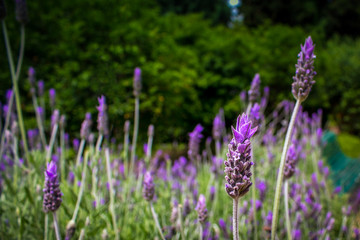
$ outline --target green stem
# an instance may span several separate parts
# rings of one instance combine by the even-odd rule
[[[273,216],[271,235],[271,240],[275,240],[276,231],[278,218],[279,210],[280,197],[283,179],[283,175],[285,163],[285,161],[287,153],[290,143],[292,133],[296,118],[297,113],[301,104],[300,100],[297,100],[294,108],[288,128],[285,140],[282,154],[281,159],[280,166],[277,179],[276,189],[274,201]]]
[[[46,156],[46,164],[49,163],[51,157],[52,151],[55,141],[57,133],[58,128],[58,124],[56,123],[53,128],[51,136],[48,150]]]
[[[44,240],[47,240],[48,238],[48,222],[49,222],[48,218],[48,214],[45,214],[45,218],[44,231]]]
[[[56,212],[54,210],[53,214],[53,218],[55,230],[57,240],[61,240],[61,238],[59,226]]]
[[[288,195],[288,182],[289,181],[285,180],[284,185],[284,197],[285,211],[286,225],[288,240],[292,240],[292,236],[291,225],[289,213]]]
[[[233,240],[239,240],[239,224],[238,226],[239,221],[238,216],[239,218],[238,213],[238,199],[236,198],[237,199],[233,199]]]
[[[65,134],[64,125],[60,130],[60,141],[61,153],[60,158],[61,174],[61,179],[65,180],[66,179],[65,168]]]
[[[254,239],[256,240],[258,239],[257,222],[257,217],[256,200],[256,189],[254,185],[252,188],[252,192],[253,212],[254,230]],[[255,168],[256,164],[254,164],[253,167],[253,171],[252,176],[254,183],[256,182],[255,173]],[[251,155],[254,162],[253,148],[251,148]]]
[[[15,74],[13,59],[10,46],[7,30],[4,19],[2,22],[3,33],[4,35],[5,44],[7,52],[8,60],[10,67],[14,91],[18,117],[19,121],[19,125],[22,138],[25,155],[28,161],[30,160],[30,157],[28,149],[26,135],[25,130],[22,113],[20,99],[20,95],[17,82],[18,82],[18,79],[22,62],[22,55],[21,50],[23,53],[24,48],[25,40],[25,32],[24,27],[22,24],[21,31],[21,49],[20,54],[18,66],[18,71],[16,75]],[[9,110],[11,109],[10,107]]]
[[[148,142],[146,156],[146,160],[145,162],[147,165],[148,168],[150,164],[150,161],[152,150],[153,137],[151,134],[148,138]]]
[[[129,141],[129,132],[125,132],[124,139],[124,164],[127,164],[127,166],[125,165],[124,167],[125,171],[125,175],[127,178],[128,174],[128,169],[130,164],[129,163],[128,157]]]
[[[138,133],[139,123],[139,98],[138,95],[135,99],[135,109],[134,124],[134,128],[132,144],[131,151],[131,160],[130,171],[132,171],[134,167],[135,161],[136,149],[136,145]]]
[[[199,221],[199,240],[202,240],[203,238],[203,228],[201,223]]]
[[[35,109],[35,113],[38,126],[40,135],[40,137],[44,150],[46,150],[46,138],[44,133],[43,122],[42,124],[42,119],[37,109],[38,109],[38,105],[37,100],[35,94],[33,94],[32,98],[34,107]]]
[[[85,141],[86,141],[85,139],[81,139],[80,145],[77,156],[76,161],[76,166],[77,168],[80,163],[81,156],[83,153],[83,152],[85,145]]]
[[[180,203],[178,206],[178,214],[179,212],[178,216],[180,225],[180,231],[181,239],[185,240],[186,239],[185,237],[183,225],[182,216],[182,211]]]
[[[112,216],[113,226],[115,233],[115,239],[118,240],[119,238],[119,233],[117,227],[115,211],[114,202],[114,197],[115,193],[114,191],[112,178],[111,174],[110,159],[109,149],[107,147],[105,151],[106,159],[106,165],[108,181],[109,185],[109,189],[110,193],[109,192],[110,198],[109,210]]]
[[[160,226],[157,215],[153,206],[153,204],[154,203],[150,202],[150,206],[153,218],[155,222],[157,228],[161,237],[161,239],[165,240],[165,239]]]
[[[86,151],[85,153],[83,169],[82,174],[81,186],[80,188],[78,197],[75,209],[71,220],[75,222],[76,222],[77,212],[78,214],[79,209],[83,194],[86,183],[85,180],[86,180],[86,176],[88,160],[88,152]]]

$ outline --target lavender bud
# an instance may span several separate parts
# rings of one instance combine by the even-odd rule
[[[256,102],[250,110],[250,119],[252,122],[254,126],[255,128],[255,126],[259,126],[260,124],[261,117],[260,116],[260,105],[257,103]]]
[[[141,69],[137,67],[137,69],[136,67],[134,71],[133,88],[133,93],[135,97],[138,97],[140,93],[141,89]]]
[[[224,162],[225,166],[225,178],[226,182],[225,188],[228,195],[234,199],[237,199],[243,196],[248,192],[250,187],[252,184],[250,178],[252,174],[250,170],[251,166],[254,164],[251,160],[251,145],[250,138],[254,135],[257,130],[257,127],[251,128],[252,123],[248,119],[247,114],[243,114],[237,118],[236,128],[232,127],[233,137],[229,145],[227,156],[227,160]]]
[[[25,0],[15,0],[16,6],[16,20],[22,24],[26,24],[28,21],[28,14],[26,2]]]
[[[193,160],[193,161],[197,159],[199,154],[199,146],[201,139],[204,136],[200,133],[202,132],[204,128],[199,124],[194,128],[193,132],[189,133],[190,139],[188,145],[188,153],[189,159]]]
[[[51,129],[53,129],[56,123],[57,124],[59,123],[59,119],[60,115],[59,110],[55,109],[53,112],[52,116],[51,117]]]
[[[0,20],[3,20],[6,16],[7,14],[5,2],[4,0],[0,0]]]
[[[32,87],[35,85],[35,69],[32,67],[31,66],[28,70],[28,76],[30,84]]]
[[[292,85],[292,92],[294,97],[298,100],[303,101],[307,98],[312,86],[315,82],[313,79],[316,74],[314,70],[314,60],[316,57],[313,52],[315,47],[312,40],[310,36],[305,40],[305,44],[301,46],[301,50],[298,56],[298,61],[296,65],[295,64],[296,70],[295,75],[293,78],[294,81]]]
[[[62,197],[61,199],[62,194],[59,187],[60,186],[57,175],[57,169],[56,165],[52,160],[49,164],[48,162],[47,168],[45,172],[45,188],[43,189],[44,195],[43,204],[43,208],[45,212],[53,211],[53,212],[57,210],[60,206],[62,201]]]
[[[286,180],[292,177],[295,171],[295,166],[297,158],[297,156],[294,144],[291,144],[291,145],[289,148],[287,156],[285,163],[284,174],[284,180]]]
[[[91,123],[92,125],[91,117],[91,113],[86,113],[85,119],[82,124],[81,126],[80,135],[82,139],[88,139],[90,133]]]
[[[224,124],[222,120],[221,121],[221,117],[218,113],[218,116],[217,114],[213,121],[213,125],[212,134],[214,139],[218,141],[220,141],[220,140],[223,132]]]
[[[98,120],[97,118],[98,125],[97,127],[100,133],[100,134],[107,135],[108,135],[107,117],[106,108],[107,108],[106,101],[105,97],[102,95],[99,99],[98,97],[99,106],[97,107],[98,113]]]
[[[210,201],[214,201],[215,197],[216,190],[215,186],[211,186],[210,189]]]
[[[257,72],[254,77],[251,84],[250,90],[248,91],[249,99],[250,102],[254,102],[259,98],[260,94],[260,76]]]
[[[67,225],[66,228],[66,233],[65,240],[70,240],[73,236],[75,232],[76,228],[75,222],[72,220],[70,220]]]
[[[66,119],[65,115],[61,115],[59,122],[60,127],[63,129],[65,128],[66,120]]]
[[[198,215],[198,219],[200,223],[204,223],[206,220],[208,216],[208,212],[206,208],[206,200],[204,195],[202,194],[200,194],[195,210],[197,211]]]
[[[44,82],[45,81],[42,80],[38,81],[38,92],[39,96],[43,96],[44,92]]]
[[[189,199],[187,198],[185,198],[184,202],[183,213],[183,217],[185,217],[191,212],[191,208]]]
[[[153,200],[155,191],[155,186],[153,182],[153,179],[150,173],[151,172],[146,172],[144,177],[143,186],[143,196],[145,199],[145,200],[149,201],[149,202]]]
[[[50,105],[53,109],[55,105],[55,101],[56,93],[55,89],[51,88],[49,91]]]

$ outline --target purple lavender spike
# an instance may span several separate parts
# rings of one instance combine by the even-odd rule
[[[136,67],[134,71],[133,88],[133,93],[135,97],[139,96],[141,91],[141,69],[137,67],[137,69]]]
[[[155,192],[155,186],[153,182],[153,179],[150,173],[151,172],[146,172],[144,178],[143,187],[144,185],[143,192],[143,196],[147,202],[148,201],[151,202],[153,200]]]
[[[213,121],[213,125],[212,134],[214,139],[220,141],[223,131],[224,125],[224,124],[222,120],[221,121],[221,117],[218,113],[218,116],[217,114]]]
[[[198,124],[193,131],[194,132],[189,133],[189,138],[190,136],[188,147],[188,155],[190,160],[194,161],[198,159],[199,151],[199,146],[201,139],[204,136],[200,133],[202,132],[204,128],[199,124]]]
[[[253,103],[259,98],[260,94],[260,76],[257,72],[254,77],[251,84],[250,90],[248,91],[249,101]]]
[[[43,205],[44,211],[47,212],[51,211],[53,212],[57,210],[60,206],[62,201],[62,197],[61,199],[62,194],[59,187],[60,186],[57,175],[57,169],[56,165],[52,160],[49,164],[48,162],[47,168],[45,172],[45,187],[43,190],[44,194]]]
[[[198,219],[200,223],[204,223],[206,220],[208,216],[208,212],[206,208],[206,200],[204,195],[202,194],[200,194],[199,199],[196,206],[195,210],[197,211],[198,215]]]
[[[51,88],[49,91],[50,105],[53,109],[55,107],[55,103],[56,93],[55,89]]]
[[[257,127],[251,129],[252,122],[248,120],[246,114],[241,115],[237,119],[236,129],[232,127],[233,134],[233,138],[230,143],[227,155],[227,160],[224,162],[225,166],[225,176],[226,182],[225,188],[228,195],[234,199],[237,199],[243,196],[248,192],[250,187],[252,184],[250,178],[252,174],[250,170],[251,166],[254,164],[251,160],[251,145],[250,138],[254,135],[257,130]]]
[[[97,127],[100,133],[100,134],[107,135],[108,135],[107,115],[106,110],[107,107],[106,102],[105,96],[102,95],[99,99],[98,97],[99,106],[97,108],[98,112],[98,120],[97,118],[98,125]]]
[[[28,70],[28,76],[30,84],[32,87],[35,85],[35,80],[36,82],[35,77],[35,69],[32,67],[31,66]]]
[[[88,139],[89,137],[92,123],[91,118],[91,113],[86,113],[85,118],[81,126],[80,135],[82,139]]]
[[[298,61],[296,65],[295,64],[296,70],[295,75],[293,78],[294,81],[292,85],[292,91],[293,95],[297,100],[304,101],[308,96],[312,86],[316,82],[313,80],[316,73],[314,70],[314,59],[317,57],[313,54],[315,46],[312,40],[310,35],[306,40],[304,45],[301,45],[301,50],[298,56]]]
[[[38,82],[38,94],[40,97],[44,95],[44,82],[45,81],[41,80],[39,81]]]

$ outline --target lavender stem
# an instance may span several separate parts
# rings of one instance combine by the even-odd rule
[[[292,236],[291,225],[289,213],[288,198],[288,180],[285,180],[284,185],[284,196],[285,212],[286,224],[287,234],[288,240],[292,240]]]
[[[109,150],[107,147],[105,151],[106,159],[106,165],[108,181],[110,187],[109,188],[110,202],[109,206],[109,210],[112,216],[113,226],[115,233],[115,239],[118,240],[119,238],[119,233],[117,227],[115,211],[114,204],[114,196],[115,192],[114,191],[112,178],[111,174],[110,161],[110,157]]]
[[[61,240],[60,230],[58,225],[58,221],[56,213],[56,211],[53,211],[53,218],[55,230],[57,240]]]
[[[283,175],[286,157],[289,146],[294,125],[295,125],[295,121],[297,113],[301,104],[300,97],[296,102],[287,131],[281,158],[280,166],[277,179],[275,196],[274,200],[273,217],[271,233],[271,240],[275,240],[276,230],[279,211],[279,207],[281,190],[283,179]]]
[[[48,163],[51,157],[52,150],[54,145],[57,133],[58,128],[58,124],[56,123],[53,128],[51,136],[49,145],[48,150],[46,156],[46,164]]]
[[[135,162],[136,146],[138,132],[139,124],[139,98],[140,97],[136,96],[135,101],[135,109],[134,124],[134,128],[132,144],[131,151],[131,159],[130,170],[132,171],[134,167]]]
[[[80,163],[81,156],[83,153],[83,152],[85,145],[86,140],[85,139],[81,139],[80,146],[77,154],[76,163],[76,167],[78,167]]]
[[[150,207],[155,223],[160,235],[163,240],[165,240],[165,239],[160,226],[157,215],[153,206],[153,204],[150,200]]]
[[[40,136],[40,137],[44,150],[46,150],[46,138],[44,132],[44,130],[41,117],[39,112],[38,111],[38,105],[37,100],[35,94],[32,94],[32,99],[35,111],[35,114],[39,130]]]
[[[201,223],[199,221],[199,240],[202,240],[203,238],[203,228]]]
[[[10,70],[12,78],[13,86],[14,90],[17,113],[18,114],[20,130],[22,138],[25,155],[28,161],[30,160],[29,150],[28,149],[23,118],[22,113],[20,101],[20,95],[18,87],[18,80],[20,72],[20,70],[22,62],[22,57],[23,53],[20,53],[20,56],[17,70],[18,70],[17,74],[15,74],[14,65],[8,36],[7,31],[6,25],[4,20],[2,20],[2,25],[4,37],[8,60],[10,66]],[[25,45],[25,34],[24,25],[22,25],[21,28],[21,45]],[[22,46],[21,49],[23,51],[24,46]],[[11,109],[10,107],[9,110]]]
[[[239,219],[238,212],[238,198],[234,198],[233,201],[233,239],[235,240],[239,240],[239,228],[238,224],[239,220],[238,217]]]
[[[47,240],[48,238],[48,225],[49,219],[48,218],[48,214],[45,214],[45,218],[44,231],[44,240]]]

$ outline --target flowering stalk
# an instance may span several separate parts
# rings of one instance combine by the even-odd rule
[[[61,240],[61,238],[59,226],[57,217],[56,212],[53,212],[53,218],[55,230],[57,240]]]
[[[273,216],[272,228],[271,235],[271,239],[275,240],[276,230],[279,210],[280,196],[284,174],[285,162],[293,130],[295,123],[296,116],[299,110],[301,104],[307,97],[314,83],[313,78],[316,74],[313,64],[314,62],[315,56],[313,53],[315,45],[313,43],[311,37],[308,37],[305,42],[305,44],[301,46],[301,50],[299,54],[298,62],[296,65],[296,70],[294,78],[293,76],[294,81],[292,85],[292,92],[296,100],[296,102],[287,131],[282,154],[281,157],[280,166],[277,179],[276,189],[274,201]]]
[[[140,106],[139,97],[141,89],[141,69],[137,67],[134,71],[134,81],[133,79],[134,91],[133,91],[135,98],[135,103],[134,122],[134,127],[132,143],[131,154],[131,163],[130,167],[131,171],[133,170],[135,162],[136,149],[136,145],[138,133],[139,123],[139,104]]]
[[[48,163],[51,157],[53,147],[55,143],[57,132],[58,128],[59,112],[58,110],[54,110],[54,112],[52,118],[52,132],[48,149],[46,156],[46,163]]]
[[[289,214],[288,197],[288,180],[285,180],[284,185],[284,199],[285,209],[286,227],[288,240],[292,240],[292,234],[290,218]]]
[[[145,161],[149,166],[150,162],[151,154],[152,150],[152,146],[154,133],[154,127],[153,125],[149,125],[148,130],[148,141],[146,153],[146,161]]]
[[[229,144],[227,156],[227,160],[224,162],[225,166],[225,171],[224,169],[226,183],[225,188],[226,191],[231,198],[233,198],[233,234],[234,240],[239,240],[238,223],[238,203],[239,199],[246,194],[249,190],[252,184],[250,178],[252,174],[250,170],[251,166],[254,164],[251,160],[251,145],[250,138],[254,135],[257,130],[257,127],[251,129],[252,122],[248,120],[247,114],[243,114],[240,116],[238,116],[237,121],[236,128],[232,128],[233,138]]]
[[[10,70],[12,78],[13,85],[15,97],[17,112],[19,120],[19,124],[22,138],[25,155],[29,162],[30,158],[25,131],[24,122],[23,120],[21,107],[20,100],[20,95],[18,87],[18,80],[20,72],[20,70],[22,62],[24,48],[25,36],[24,26],[22,24],[21,31],[21,42],[22,46],[20,52],[19,62],[18,63],[17,74],[15,74],[14,65],[8,37],[6,25],[4,20],[2,20],[2,25],[4,37],[8,60],[10,66]],[[9,108],[9,112],[10,110],[12,108]]]
[[[131,121],[127,120],[124,125],[124,163],[127,163],[128,165],[126,168],[125,166],[125,176],[129,175],[128,174],[129,165],[128,156],[129,142],[129,134],[130,126],[130,122]]]
[[[109,149],[107,147],[105,151],[106,159],[106,164],[107,174],[109,186],[109,191],[110,199],[109,210],[112,216],[113,226],[115,233],[115,239],[118,240],[119,238],[119,233],[117,227],[115,211],[114,202],[114,198],[115,192],[113,186],[113,182],[111,174],[110,159]]]

